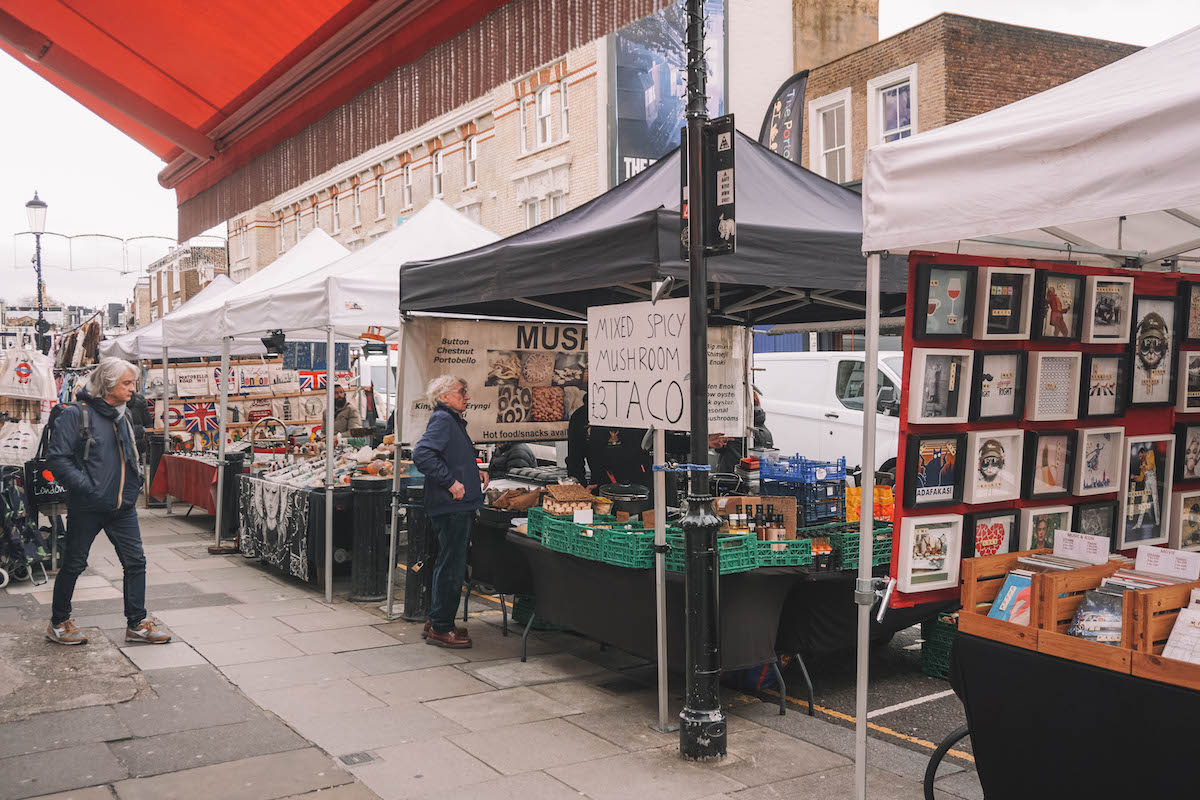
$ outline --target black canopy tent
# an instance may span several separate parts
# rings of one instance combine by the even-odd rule
[[[680,257],[680,154],[678,148],[639,175],[566,214],[485,247],[441,259],[406,264],[401,271],[401,310],[509,317],[536,315],[543,318],[583,318],[588,307],[648,298],[650,283],[672,277],[681,284],[687,280],[687,265]],[[867,264],[862,253],[861,196],[780,157],[739,132],[735,164],[737,231],[736,253],[709,259],[710,299],[714,320],[743,324],[822,322],[862,318]],[[904,304],[905,270],[900,258],[884,264],[881,305],[885,313]]]

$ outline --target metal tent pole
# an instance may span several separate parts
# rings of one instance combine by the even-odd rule
[[[228,385],[227,378],[230,367],[230,356],[231,342],[230,337],[223,337],[220,374],[221,378],[218,387],[219,396],[218,463],[216,526],[214,548],[221,549],[221,536],[224,511],[225,459],[226,449],[225,444],[226,418],[228,399]]]
[[[334,408],[334,337],[333,326],[327,327],[326,377],[326,396],[327,404],[325,428],[326,460],[325,515],[325,556],[324,561],[326,597],[327,602],[332,603],[333,595],[333,514],[334,444],[333,439],[335,409]]]
[[[163,452],[158,465],[159,470],[165,468],[165,459],[169,450],[170,443],[169,386],[168,357],[168,347],[164,341],[162,349],[162,368],[163,380],[162,393],[163,445]],[[171,516],[171,504],[169,490],[164,495],[166,510],[166,515]]]
[[[666,473],[660,470],[653,473],[654,503],[655,581],[657,651],[658,727],[659,732],[670,732],[678,727],[668,723],[668,678],[666,612],[665,562],[666,492]],[[665,429],[656,426],[653,432],[654,465],[665,465]]]
[[[405,359],[405,325],[407,321],[402,315],[399,333],[399,353],[396,386],[396,402],[394,408],[393,436],[395,445],[390,530],[389,557],[388,565],[386,619],[390,622],[394,617],[393,611],[394,597],[394,583],[397,553],[397,536],[399,504],[400,470],[400,462],[402,434],[402,415],[404,387],[403,374],[403,367]],[[391,364],[390,349],[386,350],[386,372],[390,380]]]
[[[855,600],[858,606],[856,703],[855,724],[855,791],[857,800],[866,800],[868,674],[869,670],[869,630],[871,609],[876,599],[872,577],[873,494],[875,478],[878,374],[880,254],[872,252],[867,258],[865,354],[863,396],[864,420],[861,477],[859,576],[856,583]]]

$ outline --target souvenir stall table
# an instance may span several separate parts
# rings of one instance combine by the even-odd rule
[[[168,496],[182,501],[209,514],[216,514],[216,486],[218,478],[218,464],[216,459],[198,455],[165,454],[161,457],[149,491],[151,497],[164,499]]]

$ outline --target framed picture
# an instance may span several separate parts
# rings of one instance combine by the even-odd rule
[[[913,424],[931,423],[944,424],[966,422],[969,414],[970,392],[969,378],[972,374],[973,351],[943,349],[913,348],[910,375],[913,388],[909,393],[909,422]]]
[[[904,517],[901,523],[898,571],[898,588],[903,592],[910,593],[957,587],[959,580],[960,557],[962,540],[963,516],[955,514]]]
[[[1126,435],[1123,451],[1122,484],[1120,491],[1120,514],[1117,535],[1117,549],[1125,549],[1140,545],[1165,544],[1169,537],[1169,507],[1174,459],[1175,435],[1151,434],[1147,435]]]
[[[1128,388],[1127,373],[1127,357],[1122,355],[1098,354],[1086,353],[1082,355],[1079,409],[1079,418],[1118,416],[1124,413]]]
[[[1188,281],[1182,281],[1179,285],[1179,291],[1184,311],[1181,315],[1180,324],[1181,331],[1179,341],[1190,343],[1200,343],[1200,282]]]
[[[972,319],[975,297],[976,267],[962,266],[923,263],[917,265],[917,284],[913,320],[915,337],[970,338],[972,333]]]
[[[1032,321],[1033,293],[1035,270],[1026,268],[1002,267],[982,267],[977,270],[974,333],[975,339],[1012,340],[1029,339]]]
[[[963,482],[963,467],[962,456],[965,450],[966,434],[911,435],[907,436],[904,481],[904,507],[909,508],[954,504],[962,502]]]
[[[1029,353],[1028,374],[1025,399],[1025,416],[1027,420],[1040,421],[1073,420],[1078,415],[1082,363],[1082,353],[1070,351],[1038,351]]]
[[[1018,429],[988,431],[970,431],[967,436],[963,502],[970,504],[980,504],[1019,499],[1021,493],[1023,432]]]
[[[1179,355],[1178,384],[1176,411],[1183,413],[1200,413],[1200,351],[1183,351]]]
[[[1176,337],[1177,297],[1134,296],[1133,335],[1130,354],[1131,370],[1129,406],[1149,406],[1168,405],[1178,402],[1175,393]]]
[[[1024,412],[1025,384],[1027,357],[1026,351],[976,352],[973,361],[974,369],[969,414],[970,421],[1005,421],[1021,419]]]
[[[1027,499],[1043,499],[1070,496],[1072,487],[1075,450],[1075,431],[1026,431],[1023,461],[1023,473],[1022,496]]]
[[[1033,328],[1034,338],[1044,340],[1069,341],[1080,341],[1083,314],[1084,276],[1043,271],[1039,272],[1035,295],[1035,318]]]
[[[1103,536],[1110,539],[1110,550],[1112,549],[1111,542],[1115,539],[1118,516],[1118,501],[1112,500],[1075,505],[1073,519],[1074,531],[1095,536]]]
[[[1053,548],[1055,533],[1060,530],[1065,531],[1072,530],[1073,507],[1064,505],[1021,509],[1020,551],[1041,548]]]
[[[1129,342],[1134,282],[1132,278],[1111,276],[1088,276],[1086,282],[1082,338],[1084,343],[1125,343]]]
[[[1018,518],[1019,513],[1016,509],[1004,509],[993,511],[978,512],[965,515],[962,552],[965,557],[975,557],[1002,554],[1014,551],[1017,544]]]
[[[1192,423],[1178,423],[1175,428],[1177,457],[1174,476],[1175,481],[1183,481],[1200,480],[1200,422]]]
[[[1074,495],[1085,496],[1116,492],[1120,489],[1124,430],[1121,426],[1100,428],[1080,429],[1077,433],[1077,462],[1073,484]]]
[[[1200,490],[1176,491],[1173,496],[1171,524],[1169,539],[1169,547],[1176,549],[1194,551],[1200,551]]]

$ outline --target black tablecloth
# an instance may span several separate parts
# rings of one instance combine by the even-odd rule
[[[528,561],[532,578],[537,618],[565,627],[639,656],[654,660],[656,653],[655,586],[653,569],[636,570],[578,558],[544,548],[540,543],[517,533],[508,533],[507,539]],[[776,639],[783,602],[790,589],[802,576],[800,568],[763,568],[720,576],[721,632],[721,661],[724,669],[739,669],[773,662],[776,657]],[[684,576],[667,572],[667,636],[669,668],[684,670]]]
[[[260,558],[262,562],[284,574],[317,585],[324,567],[325,539],[325,489],[294,489],[249,475],[239,475],[239,547],[244,555]],[[353,535],[352,490],[348,487],[336,487],[334,491],[334,547],[351,548]]]
[[[953,651],[951,678],[953,687],[964,704],[980,781],[988,800],[1043,798],[1178,798],[1197,795],[1194,763],[1200,726],[1200,692],[1138,678],[960,633]]]
[[[493,514],[481,513],[475,521],[472,534],[469,563],[472,580],[488,585],[501,594],[534,594],[533,578],[527,560],[516,545],[508,542],[507,535],[510,527],[509,518],[516,515],[500,516]]]

